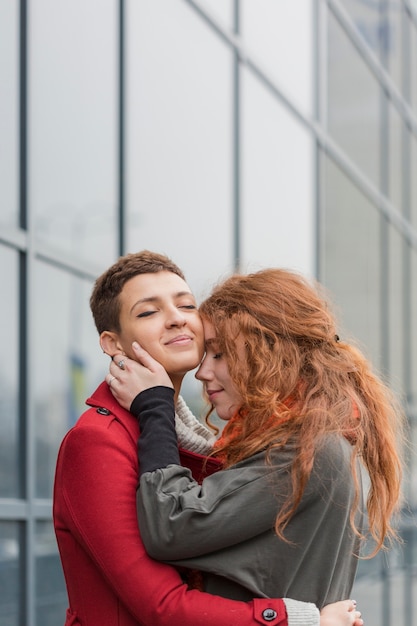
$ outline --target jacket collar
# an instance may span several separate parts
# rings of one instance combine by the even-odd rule
[[[106,381],[103,381],[94,392],[86,401],[86,404],[92,407],[103,407],[110,411],[115,417],[127,419],[136,420],[132,414],[121,406],[113,396]]]

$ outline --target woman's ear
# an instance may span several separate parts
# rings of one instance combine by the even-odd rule
[[[120,343],[119,338],[117,333],[109,331],[103,331],[100,336],[100,345],[103,352],[111,357],[118,352],[123,352],[123,349]]]

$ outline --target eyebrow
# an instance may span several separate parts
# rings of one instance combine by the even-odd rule
[[[218,344],[218,340],[217,337],[212,337],[214,338],[210,338],[206,340],[205,341],[205,345],[208,346],[212,346],[214,344]]]
[[[131,313],[135,307],[141,304],[158,302],[162,298],[159,296],[151,296],[143,298],[142,298],[135,302],[132,306],[130,310]],[[172,295],[173,299],[176,299],[183,296],[190,296],[194,298],[193,294],[189,291],[182,291],[175,293]]]

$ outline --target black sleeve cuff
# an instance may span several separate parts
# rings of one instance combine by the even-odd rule
[[[158,386],[141,392],[132,402],[131,411],[138,419],[141,433],[138,442],[138,450],[140,475],[173,464],[180,465],[180,459],[175,424],[174,390],[168,387]]]

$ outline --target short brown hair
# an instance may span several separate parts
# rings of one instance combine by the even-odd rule
[[[185,280],[184,275],[177,265],[164,255],[145,250],[136,253],[132,253],[121,257],[95,281],[94,287],[90,299],[90,306],[98,333],[108,330],[120,333],[120,305],[119,296],[126,282],[137,275],[167,271],[176,274]]]

